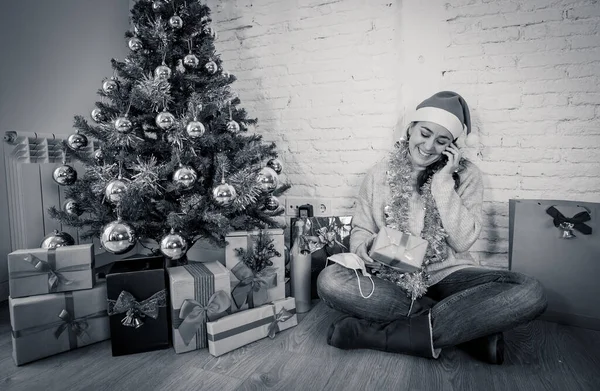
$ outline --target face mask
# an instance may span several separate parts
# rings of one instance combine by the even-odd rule
[[[327,258],[326,267],[329,260],[339,264],[344,267],[350,269],[354,270],[357,276],[358,281],[358,285],[359,291],[361,295],[364,299],[371,297],[374,291],[374,283],[371,276],[367,271],[364,261],[357,255],[353,253],[339,253],[331,256]],[[370,279],[373,287],[371,293],[367,296],[364,295],[361,288],[359,276],[357,270],[361,270],[363,275]]]

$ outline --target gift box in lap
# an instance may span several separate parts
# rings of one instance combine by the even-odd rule
[[[383,227],[376,236],[369,252],[369,256],[374,260],[394,269],[404,272],[413,272],[420,269],[426,254],[428,242],[420,237],[401,232],[388,227]]]
[[[168,307],[168,293],[166,280],[165,261],[164,257],[142,257],[115,262],[106,276],[107,286],[108,310],[110,321],[112,355],[117,356],[170,348],[170,323]]]
[[[59,247],[55,249],[45,249],[39,248],[18,250],[8,254],[9,284],[10,297],[17,298],[51,293],[91,289],[95,284],[94,259],[94,249],[93,244],[78,245]]]
[[[232,272],[230,273],[233,300],[232,311],[236,311],[250,308],[285,298],[285,258],[283,229],[267,229],[260,231],[239,231],[231,232],[226,238],[228,244],[225,250],[225,266]],[[274,247],[279,254],[270,258],[271,266],[260,272],[249,274],[249,268],[245,267],[241,258],[237,255],[236,250],[241,248],[248,252],[254,250],[261,231],[265,239],[273,240]],[[247,296],[247,300],[238,301],[241,296]]]
[[[313,217],[305,218],[305,225],[303,235],[304,239],[302,243],[301,250],[305,250],[311,252],[311,299],[318,299],[319,297],[317,292],[316,283],[319,273],[325,268],[329,256],[339,253],[349,252],[349,244],[350,240],[352,216],[333,216],[331,217]],[[291,226],[295,227],[296,218],[291,220]],[[291,249],[295,235],[291,235]]]
[[[110,331],[106,298],[107,291],[105,281],[101,280],[91,289],[18,298],[9,297],[9,308],[12,331],[13,356],[15,363],[19,365],[105,340],[110,338]]]
[[[183,266],[168,268],[170,290],[172,334],[173,345],[176,353],[182,353],[207,347],[206,332],[206,322],[227,315],[227,310],[231,307],[229,270],[219,262],[208,262],[206,263],[193,263]]]
[[[266,337],[275,338],[277,333],[295,326],[298,324],[294,298],[288,298],[255,308],[235,313],[222,318],[216,321],[207,323],[207,331],[209,352],[215,356],[219,356]]]

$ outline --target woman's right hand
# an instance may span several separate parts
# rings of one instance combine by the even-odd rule
[[[375,239],[376,235],[373,235],[372,237],[366,240],[356,248],[356,253],[360,258],[364,260],[365,264],[370,266],[376,263],[375,262],[369,255],[369,252]]]

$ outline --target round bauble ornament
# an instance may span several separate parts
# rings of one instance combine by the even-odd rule
[[[177,29],[178,29],[182,28],[183,24],[183,22],[182,18],[177,15],[173,15],[169,20],[169,24],[172,28]]]
[[[116,91],[119,87],[117,82],[114,77],[110,79],[103,82],[102,88],[105,93],[110,94]]]
[[[271,168],[272,169],[278,174],[280,174],[282,171],[283,167],[281,162],[279,159],[273,158],[275,159],[270,159],[267,163],[267,167]]]
[[[172,127],[175,123],[175,118],[171,113],[164,111],[163,111],[156,116],[156,125],[161,129],[166,130]]]
[[[210,74],[214,74],[217,72],[218,68],[217,64],[213,61],[210,61],[206,63],[205,66],[206,71]]]
[[[215,29],[209,26],[207,26],[203,28],[203,33],[212,37],[213,39],[217,39],[217,33]]]
[[[112,203],[115,204],[122,200],[123,195],[127,192],[127,183],[121,179],[115,179],[110,181],[107,185],[105,189],[105,195],[107,200]]]
[[[102,247],[113,254],[122,254],[127,252],[134,248],[137,238],[134,230],[130,225],[120,220],[118,220],[107,224],[102,228],[100,240]]]
[[[58,167],[53,171],[53,177],[54,181],[60,185],[67,186],[73,185],[77,179],[77,171],[71,166],[65,164]]]
[[[227,206],[235,199],[237,195],[236,191],[234,187],[224,182],[213,189],[213,197],[216,203],[223,206]]]
[[[272,192],[277,188],[278,184],[278,175],[273,169],[268,167],[263,167],[260,171],[257,176],[257,180],[262,190],[266,192]]]
[[[40,247],[44,249],[54,249],[59,247],[70,246],[75,245],[75,241],[73,237],[69,234],[65,232],[59,232],[58,230],[54,230],[52,233],[44,237],[43,241],[41,242]]]
[[[197,67],[199,63],[199,59],[195,55],[190,53],[191,54],[186,55],[183,60],[183,64],[188,67],[192,68],[196,68]]]
[[[140,39],[136,37],[133,37],[129,39],[128,44],[129,48],[133,51],[137,51],[141,49],[143,45]]]
[[[126,133],[130,132],[133,126],[132,122],[126,117],[118,117],[115,121],[114,125],[116,130],[121,133]]]
[[[222,71],[222,75],[225,79],[229,79],[231,76],[230,72],[226,71]]]
[[[92,110],[90,114],[91,118],[97,123],[105,120],[105,117],[101,109],[97,108],[96,108]]]
[[[227,130],[234,133],[239,131],[240,130],[240,126],[236,121],[232,120],[227,123]]]
[[[189,137],[193,139],[201,137],[205,132],[205,128],[203,124],[199,121],[193,121],[189,122],[186,127],[186,131]]]
[[[98,164],[102,162],[104,158],[104,156],[103,152],[100,148],[96,150],[95,150],[93,154],[94,159]]]
[[[280,203],[277,197],[273,196],[269,196],[265,202],[264,205],[264,209],[269,212],[273,212],[277,210],[280,206]]]
[[[165,4],[163,1],[159,0],[155,0],[154,2],[153,0],[152,7],[153,11],[158,12],[162,11],[165,5]]]
[[[173,180],[176,184],[185,188],[189,188],[195,184],[197,180],[197,174],[195,170],[191,167],[187,166],[182,166],[176,170],[173,176]]]
[[[158,79],[166,80],[170,78],[172,73],[171,69],[166,65],[164,64],[159,66],[155,69],[154,74],[155,78]]]
[[[75,216],[80,216],[83,212],[83,211],[80,204],[76,201],[72,199],[67,199],[64,203],[62,208],[64,212],[70,215]]]
[[[88,140],[86,136],[79,133],[74,133],[69,136],[67,140],[67,145],[73,150],[80,150],[84,148],[88,145]]]
[[[182,257],[186,254],[188,247],[187,241],[180,234],[174,233],[172,230],[171,233],[167,235],[161,240],[160,245],[160,252],[168,258],[174,260],[178,259]]]

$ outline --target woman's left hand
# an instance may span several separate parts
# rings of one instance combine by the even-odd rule
[[[448,162],[438,173],[442,175],[447,175],[452,176],[453,173],[456,172],[459,167],[459,163],[462,155],[458,147],[451,143],[446,148],[442,153],[448,157]]]

